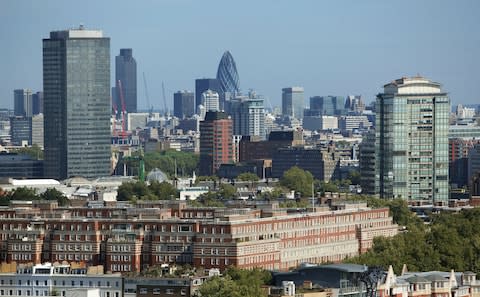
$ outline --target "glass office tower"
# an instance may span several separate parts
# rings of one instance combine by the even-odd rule
[[[303,87],[290,87],[282,89],[282,116],[290,116],[295,118],[299,120],[303,119],[304,111],[304,91]]]
[[[123,95],[125,108],[128,113],[137,113],[137,65],[135,60],[132,55],[132,49],[120,49],[120,54],[115,57],[115,80],[116,92],[115,97],[117,101],[116,104],[118,110],[121,110],[122,106],[121,98],[118,87],[118,81],[121,81]]]
[[[111,157],[110,132],[110,39],[103,36],[102,31],[86,30],[81,25],[79,29],[51,32],[49,38],[43,40],[43,75],[44,97],[44,114],[45,176],[50,178],[63,179],[75,176],[81,176],[91,178],[110,175],[110,161]]]
[[[376,173],[379,180],[379,193],[381,198],[389,199],[396,198],[433,203],[448,203],[448,137],[450,102],[446,93],[442,91],[440,84],[421,77],[398,79],[384,86],[384,93],[377,95],[376,104]]]

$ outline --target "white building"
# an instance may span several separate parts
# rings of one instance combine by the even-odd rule
[[[145,128],[149,119],[149,113],[128,113],[127,116],[127,130],[130,131],[134,130],[137,128],[141,128],[141,129]]]
[[[350,115],[348,116],[342,116],[339,120],[339,127],[341,130],[350,131],[354,129],[367,129],[371,127],[372,123],[369,121],[367,116],[361,115]]]
[[[44,146],[44,119],[43,114],[37,114],[39,115],[34,115],[32,118],[32,145],[37,145],[41,148],[45,147]]]
[[[123,279],[120,273],[112,274],[103,274],[103,268],[99,273],[96,269],[78,268],[73,268],[67,264],[56,264],[46,263],[32,266],[26,265],[18,265],[15,272],[0,273],[0,296],[82,296],[117,297],[121,297],[123,292]]]
[[[211,90],[208,90],[202,93],[202,104],[205,108],[205,112],[212,111],[220,111],[219,99],[219,95],[218,93]]]
[[[195,200],[201,195],[208,192],[208,187],[185,187],[180,190],[180,200]]]

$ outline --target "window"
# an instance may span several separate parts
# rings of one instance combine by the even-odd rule
[[[146,294],[148,293],[147,288],[140,288],[140,294],[143,294],[141,295]]]
[[[173,289],[166,289],[166,294],[169,295],[173,295],[174,292]]]
[[[154,290],[153,288],[153,294],[156,295],[160,295],[161,292],[159,288],[155,288]]]

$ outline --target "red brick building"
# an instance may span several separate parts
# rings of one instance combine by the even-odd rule
[[[20,209],[0,210],[0,251],[1,261],[22,263],[63,262],[82,262],[92,265],[104,265],[106,271],[118,272],[139,271],[153,265],[168,263],[189,264],[199,267],[224,269],[232,265],[244,268],[261,267],[267,269],[285,270],[303,263],[337,262],[365,251],[371,247],[374,236],[394,236],[397,232],[397,225],[393,224],[388,209],[370,209],[364,204],[358,204],[335,211],[326,208],[290,213],[271,204],[258,209],[198,208],[187,208],[184,203],[173,202],[169,205],[162,202],[152,203],[149,208],[107,208],[95,211],[96,216],[81,216],[94,210],[85,208],[58,209],[46,211],[32,209],[26,214]],[[165,214],[168,209],[170,215]]]
[[[233,121],[223,112],[207,112],[204,121],[200,121],[200,175],[214,175],[219,168],[221,164],[226,164],[233,161],[233,150],[232,146],[233,138]]]

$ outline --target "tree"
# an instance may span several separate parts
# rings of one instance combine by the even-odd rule
[[[60,206],[65,206],[69,205],[69,199],[61,192],[54,188],[48,188],[46,191],[41,194],[40,193],[40,198],[44,200],[52,200],[57,201]]]
[[[351,180],[351,184],[357,185],[360,184],[360,180],[361,176],[359,171],[355,170],[350,170],[348,175],[348,179]]]
[[[250,181],[255,182],[259,181],[259,177],[255,174],[250,172],[244,172],[237,176],[237,179],[241,181]]]
[[[17,153],[21,154],[25,154],[31,156],[33,159],[38,160],[43,160],[43,150],[36,144],[33,145],[29,147],[24,147],[16,149],[14,149],[11,151]]]
[[[38,200],[38,197],[34,189],[25,187],[19,187],[8,193],[7,196],[9,200]]]
[[[200,296],[205,297],[258,297],[256,296],[250,296],[242,295],[236,282],[231,279],[232,278],[228,276],[222,277],[216,276],[209,279],[200,286],[199,290]]]
[[[145,164],[145,168],[147,172],[153,169],[157,168],[172,177],[176,175],[185,176],[191,176],[193,172],[197,170],[199,160],[199,156],[193,153],[177,151],[172,149],[160,152],[150,152],[145,154],[144,158]],[[177,172],[174,170],[177,169]]]
[[[165,181],[160,183],[156,181],[154,181],[148,186],[148,190],[160,200],[171,200],[176,198],[177,196],[177,189],[171,184]]]
[[[284,172],[284,173],[280,181],[281,185],[300,193],[303,196],[312,196],[312,189],[313,177],[311,173],[300,168],[295,166],[288,170]]]
[[[229,200],[229,199],[233,199],[236,195],[237,191],[235,187],[229,184],[221,184],[219,188],[219,195],[221,198]]]

